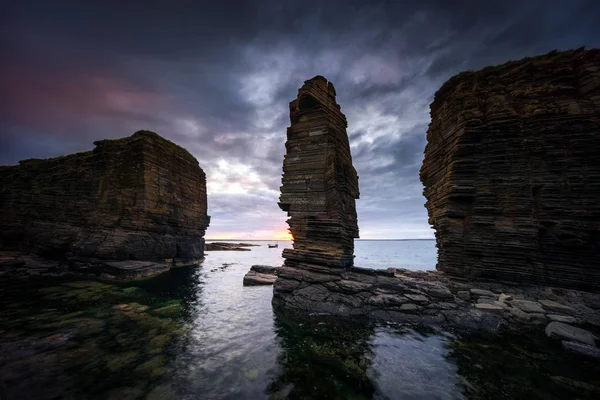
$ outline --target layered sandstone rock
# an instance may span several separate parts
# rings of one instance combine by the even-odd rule
[[[358,228],[355,201],[359,196],[358,177],[353,166],[346,129],[347,121],[336,101],[336,94],[333,85],[320,75],[305,82],[298,92],[298,97],[290,103],[290,126],[287,131],[286,153],[283,165],[283,175],[279,207],[288,213],[290,230],[294,238],[293,249],[283,249],[284,265],[279,271],[279,277],[275,285],[275,301],[284,300],[296,289],[308,284],[295,285],[305,277],[315,274],[322,280],[339,278],[341,271],[353,265],[354,238],[358,238]]]
[[[430,222],[435,229],[438,251],[438,269],[453,275],[469,278],[477,277],[596,290],[600,287],[600,50],[557,52],[457,75],[443,85],[431,105],[431,122],[427,135],[428,142],[421,174]]]
[[[76,267],[85,264],[85,260],[134,260],[187,263],[202,259],[204,249],[204,234],[210,219],[207,214],[206,178],[196,159],[184,149],[152,132],[140,131],[127,138],[95,142],[96,148],[92,151],[44,160],[33,159],[21,161],[18,166],[0,166],[0,248],[5,249],[30,251],[54,259],[70,258]],[[129,266],[134,269],[143,264]],[[110,264],[115,268],[121,264]]]

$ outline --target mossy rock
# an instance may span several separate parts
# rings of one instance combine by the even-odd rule
[[[128,367],[135,362],[139,354],[135,352],[125,352],[123,353],[111,354],[106,364],[106,368],[111,372],[115,372],[118,371],[123,370]]]
[[[122,288],[121,291],[121,292],[126,294],[129,296],[142,296],[146,294],[146,292],[142,289],[138,287],[133,286],[131,287]]]
[[[38,291],[39,293],[48,294],[52,293],[63,292],[70,289],[68,289],[63,286],[53,286],[51,287],[46,287],[38,289]]]
[[[259,374],[259,370],[255,368],[248,368],[244,367],[242,370],[243,373],[246,378],[251,381],[255,381],[258,378]]]
[[[158,354],[162,353],[167,344],[170,342],[170,336],[163,334],[156,336],[152,337],[148,343],[147,350],[149,354]]]
[[[105,327],[105,322],[101,320],[89,318],[86,318],[80,322],[76,323],[76,326],[79,334],[83,336],[88,336],[97,334],[103,331]]]
[[[147,311],[150,307],[146,305],[144,305],[137,303],[129,303],[129,304],[132,308],[134,312],[141,313]]]
[[[139,342],[139,338],[136,334],[129,332],[123,332],[116,334],[114,337],[114,341],[120,346],[124,348],[129,348],[136,347],[138,342]]]
[[[85,314],[85,312],[83,311],[78,311],[74,312],[66,314],[58,314],[60,315],[56,316],[56,320],[59,321],[73,319],[77,317],[79,317]]]
[[[175,400],[177,397],[175,391],[171,385],[165,384],[167,385],[160,385],[154,388],[149,392],[145,398],[145,400]]]
[[[105,398],[107,400],[124,400],[137,399],[142,398],[144,393],[143,386],[138,386],[136,387],[123,387],[114,389],[109,392]]]
[[[63,284],[63,286],[66,286],[72,288],[81,289],[83,288],[95,290],[107,290],[112,288],[112,286],[100,282],[92,281],[76,281],[72,282],[68,282]]]
[[[167,370],[163,367],[166,362],[165,356],[158,355],[145,362],[137,366],[134,371],[139,374],[156,378],[161,376],[167,373]]]
[[[161,316],[162,317],[171,317],[178,316],[183,310],[182,306],[179,304],[172,304],[156,309],[154,309],[153,312],[154,313]]]
[[[41,326],[41,328],[50,329],[73,328],[77,326],[77,324],[84,322],[86,320],[83,318],[75,318],[73,319],[69,319],[61,320],[45,324]]]

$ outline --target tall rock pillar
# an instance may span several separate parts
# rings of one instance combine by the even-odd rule
[[[282,184],[279,207],[288,213],[288,223],[294,239],[293,249],[284,249],[283,255],[285,262],[275,286],[275,297],[285,297],[285,293],[304,287],[310,279],[325,281],[338,278],[342,270],[353,266],[354,238],[358,238],[358,230],[355,200],[359,197],[358,176],[353,166],[346,129],[347,121],[336,101],[336,93],[333,85],[320,75],[306,81],[299,90],[297,98],[290,103],[290,126],[287,131],[286,154],[284,158]]]

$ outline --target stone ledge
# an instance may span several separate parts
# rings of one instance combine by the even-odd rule
[[[502,284],[495,282],[457,280],[439,271],[413,271],[389,268],[382,274],[376,270],[355,268],[344,270],[335,275],[283,268],[274,285],[273,305],[278,308],[303,312],[328,314],[342,317],[365,316],[381,320],[452,326],[493,331],[504,329],[519,330],[526,326],[533,328],[544,326],[553,321],[567,322],[575,325],[600,327],[600,294],[542,286]]]
[[[21,279],[36,276],[43,277],[73,275],[100,277],[105,279],[130,280],[154,276],[168,271],[173,267],[197,265],[203,259],[170,259],[163,262],[131,260],[100,260],[92,258],[88,258],[71,256],[65,261],[50,260],[27,252],[9,251],[0,251],[0,278],[4,279],[17,278]]]

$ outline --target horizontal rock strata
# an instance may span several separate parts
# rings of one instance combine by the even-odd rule
[[[290,126],[287,131],[286,154],[284,158],[281,192],[279,207],[289,215],[288,223],[294,239],[293,249],[283,249],[284,266],[296,274],[310,276],[317,274],[322,279],[338,278],[343,270],[353,266],[354,238],[358,238],[358,229],[355,202],[359,195],[357,174],[353,166],[346,129],[347,121],[336,101],[335,87],[323,77],[317,76],[305,82],[298,92],[298,97],[290,103]],[[287,276],[280,276],[274,287],[274,301],[285,302],[290,282]]]
[[[457,75],[442,86],[431,105],[431,122],[427,134],[428,143],[420,176],[424,185],[430,224],[434,226],[438,250],[438,269],[456,276],[533,283],[595,291],[600,290],[600,141],[600,50],[580,50],[557,52]]]
[[[259,265],[253,265],[248,273],[244,276],[243,281],[243,286],[273,285],[277,278],[278,268],[269,266]]]
[[[205,175],[195,158],[182,148],[152,132],[141,130],[128,138],[95,142],[95,150],[46,160],[33,159],[21,161],[17,166],[0,166],[0,249],[26,251],[55,260],[67,260],[72,268],[110,269],[128,275],[137,269],[133,265],[115,264],[111,267],[103,261],[145,261],[137,267],[149,270],[161,264],[184,264],[196,262],[203,257],[205,231],[208,225]]]

